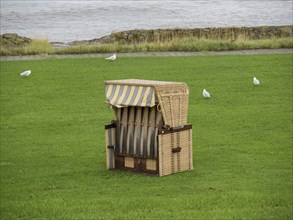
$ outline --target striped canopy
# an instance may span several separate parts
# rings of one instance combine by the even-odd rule
[[[156,101],[155,96],[154,88],[150,86],[139,85],[111,84],[107,84],[107,81],[106,84],[106,94],[107,102],[111,105],[120,108],[122,107],[133,106],[151,107],[154,106]]]

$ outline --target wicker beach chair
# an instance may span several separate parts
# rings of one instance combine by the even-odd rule
[[[113,108],[116,119],[112,123],[105,126],[106,134],[106,158],[107,169],[117,169],[141,172],[162,176],[187,170],[193,169],[192,154],[192,124],[187,124],[188,102],[189,91],[186,83],[156,81],[129,79],[127,80],[115,80],[105,81],[107,103]]]

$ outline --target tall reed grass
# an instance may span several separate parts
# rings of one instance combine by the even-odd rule
[[[22,46],[11,46],[1,45],[0,50],[0,55],[2,56],[6,56],[25,55],[35,55],[48,54],[52,54],[56,51],[55,50],[51,45],[48,40],[38,39],[34,39],[28,44],[26,44]]]
[[[149,30],[139,29],[126,31],[116,32],[109,35],[101,39],[95,39],[92,41],[100,41],[108,43],[116,42],[129,44],[130,43],[138,43],[167,42],[172,41],[178,39],[186,38],[190,38],[218,40],[229,40],[233,41],[238,40],[256,40],[293,37],[293,26],[287,25],[289,26],[269,26],[247,27],[228,27],[208,28],[180,29],[182,28],[172,29],[161,29]]]
[[[233,41],[229,40],[214,40],[202,38],[200,39],[193,37],[188,37],[186,38],[177,38],[170,41],[163,42],[159,41],[150,43],[124,44],[114,43],[103,44],[89,45],[79,45],[55,50],[55,54],[71,54],[94,53],[100,53],[123,52],[157,52],[170,51],[168,52],[177,51],[223,51],[232,50],[255,49],[265,49],[288,48],[293,48],[293,38],[268,39],[260,40],[237,40]]]
[[[189,52],[194,51],[225,51],[232,50],[255,49],[266,49],[289,48],[293,48],[293,38],[278,38],[254,40],[239,39],[233,40],[219,40],[203,38],[189,37],[180,38],[178,37],[171,40],[162,41],[158,40],[153,42],[131,43],[129,44],[116,42],[112,43],[98,43],[90,45],[83,44],[72,46],[65,48],[55,48],[46,40],[32,40],[29,44],[22,46],[1,46],[0,51],[1,56],[29,55],[46,54],[78,54],[101,53],[125,52],[123,53],[132,52],[160,52],[185,51]]]

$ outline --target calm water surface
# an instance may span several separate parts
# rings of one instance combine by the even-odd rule
[[[20,1],[12,0],[1,0],[1,34],[6,33],[17,33],[22,36],[37,38],[45,38],[51,41],[59,41],[68,42],[76,40],[86,40],[101,37],[109,34],[113,32],[132,29],[182,28],[215,27],[239,26],[282,25],[288,25],[292,24],[292,0],[253,0],[255,1],[235,0],[226,1],[220,0],[184,1],[170,1],[166,0],[148,1],[130,1],[112,0],[108,1],[96,0],[86,1],[58,0],[24,0]]]

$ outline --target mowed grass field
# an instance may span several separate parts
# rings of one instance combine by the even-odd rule
[[[293,186],[292,179],[292,54],[274,55],[238,55],[216,56],[164,57],[121,57],[114,62],[107,62],[102,58],[84,58],[50,59],[26,61],[1,61],[1,208],[0,213],[1,219],[292,219]],[[188,122],[193,124],[193,150],[194,170],[163,177],[151,176],[120,171],[106,171],[104,125],[114,118],[113,110],[106,108],[105,97],[104,80],[131,78],[186,82],[190,89]],[[202,96],[203,87],[213,95],[211,99],[205,100]],[[20,77],[19,73],[30,68],[33,73],[28,77]],[[252,81],[254,75],[262,82],[258,87],[253,86]]]

